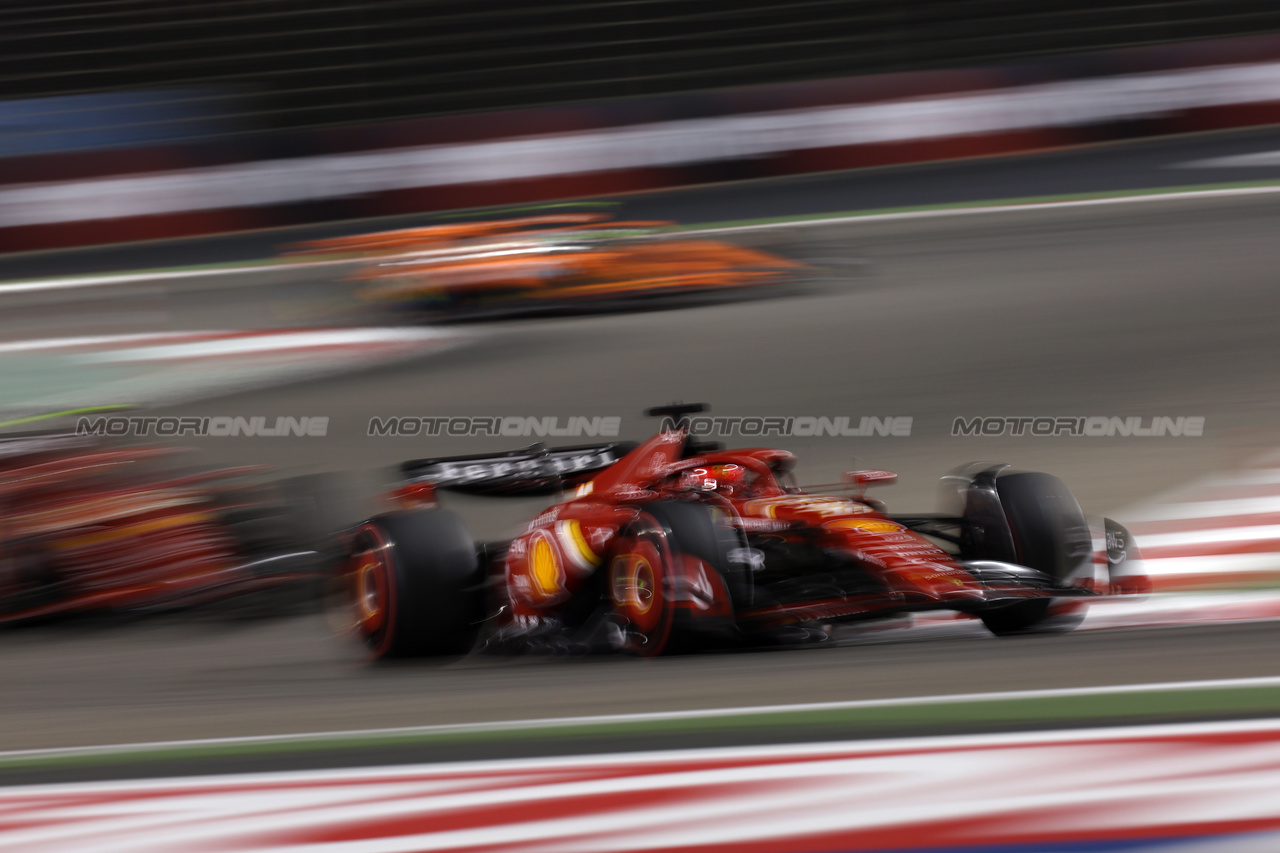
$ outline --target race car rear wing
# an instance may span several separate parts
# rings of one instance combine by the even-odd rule
[[[636,442],[616,442],[607,444],[549,448],[540,442],[523,449],[504,453],[432,458],[406,461],[399,467],[407,481],[430,483],[438,488],[473,494],[514,496],[549,495],[580,485],[615,463],[637,446]]]

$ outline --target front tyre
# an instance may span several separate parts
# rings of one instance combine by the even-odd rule
[[[346,561],[344,577],[354,611],[356,632],[369,647],[375,659],[426,657],[456,657],[466,654],[474,646],[483,616],[482,571],[473,540],[458,517],[444,510],[407,510],[375,517],[357,527]]]
[[[682,653],[735,638],[733,615],[737,603],[749,600],[749,578],[742,579],[747,570],[729,560],[733,549],[745,547],[739,532],[718,526],[711,508],[697,501],[666,501],[647,505],[615,541],[608,564],[605,594],[614,619],[622,630],[622,649],[643,656]]]
[[[1012,536],[1017,563],[1041,571],[1057,583],[1064,583],[1073,570],[1091,555],[1091,536],[1087,522],[1075,497],[1061,480],[1048,474],[1029,472],[1017,472],[998,477],[996,487]],[[1056,601],[1046,597],[1026,600],[992,609],[980,615],[984,625],[997,636],[1036,632],[1070,631],[1084,618],[1085,604],[1077,600]]]
[[[615,546],[608,568],[607,591],[610,607],[623,632],[622,648],[630,653],[650,657],[674,651],[681,645],[682,633],[676,626],[677,616],[672,594],[675,553],[668,528],[650,513],[644,512],[631,524]]]

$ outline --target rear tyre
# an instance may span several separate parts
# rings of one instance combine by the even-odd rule
[[[1075,497],[1059,478],[1043,473],[1019,472],[998,477],[996,487],[1012,536],[1018,563],[1043,572],[1057,582],[1064,582],[1073,569],[1091,553],[1091,536],[1087,522]],[[1081,601],[1058,602],[1050,598],[1037,598],[998,607],[980,615],[984,625],[997,636],[1036,632],[1064,632],[1076,627],[1083,618],[1085,606]]]
[[[462,656],[474,647],[483,615],[482,570],[473,540],[458,517],[444,510],[408,510],[375,517],[357,527],[348,556],[344,576],[354,608],[356,630],[377,659]]]

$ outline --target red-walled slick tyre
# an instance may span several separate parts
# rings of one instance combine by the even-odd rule
[[[474,543],[459,518],[444,510],[410,510],[374,517],[356,529],[346,563],[345,576],[355,616],[356,631],[369,647],[375,659],[422,657],[456,657],[467,653],[475,643],[483,613],[481,570]]]

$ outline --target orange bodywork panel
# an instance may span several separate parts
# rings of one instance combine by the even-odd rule
[[[662,232],[667,222],[611,221],[606,213],[579,213],[432,226],[326,239],[286,247],[291,254],[337,254],[367,261],[349,277],[359,285],[357,295],[365,300],[394,303],[433,303],[445,306],[480,303],[570,303],[746,287],[775,282],[807,265],[763,251],[709,239],[685,239]]]

